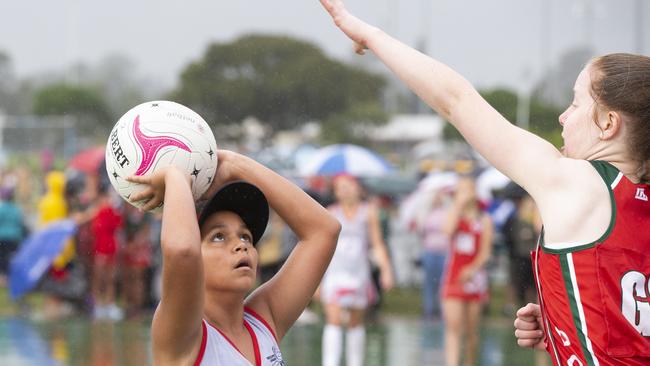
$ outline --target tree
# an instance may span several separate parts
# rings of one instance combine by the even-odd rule
[[[36,115],[43,116],[49,116],[56,115],[58,116],[69,115],[77,117],[79,123],[78,126],[82,133],[94,132],[98,128],[104,132],[110,130],[115,122],[110,113],[102,96],[95,88],[88,86],[77,86],[64,83],[56,83],[44,87],[37,91],[34,97],[34,103],[33,110]]]
[[[188,65],[182,73],[179,87],[171,93],[171,98],[194,109],[211,123],[219,124],[239,122],[248,116],[252,116],[265,123],[274,131],[293,128],[305,122],[315,120],[324,121],[323,130],[334,128],[349,129],[349,122],[366,121],[377,121],[378,110],[382,112],[381,97],[385,82],[382,77],[328,58],[320,49],[311,43],[283,36],[247,35],[230,43],[210,45],[201,59]],[[381,119],[385,119],[385,115],[379,112]]]
[[[11,60],[8,54],[0,51],[0,108],[0,112],[11,113],[17,112],[16,83],[14,72]]]
[[[559,148],[564,144],[561,135],[562,129],[558,121],[558,118],[562,111],[561,109],[538,98],[532,98],[530,108],[530,131],[540,136],[550,142],[555,146]]]

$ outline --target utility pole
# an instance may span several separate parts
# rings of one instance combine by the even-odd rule
[[[7,117],[6,116],[4,110],[0,108],[0,155],[2,155],[3,151],[4,143],[3,145],[4,139],[4,129]]]

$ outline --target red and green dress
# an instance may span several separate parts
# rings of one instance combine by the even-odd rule
[[[592,161],[593,165],[608,186],[612,207],[612,217],[606,232],[595,242],[586,244],[545,246],[542,233],[537,249],[532,255],[534,272],[544,323],[547,349],[555,365],[587,366],[610,365],[650,365],[650,203],[648,199],[650,188],[647,184],[634,184],[612,165],[601,161]]]

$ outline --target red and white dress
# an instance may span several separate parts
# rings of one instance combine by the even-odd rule
[[[451,242],[451,248],[443,277],[443,285],[441,292],[443,298],[454,298],[466,301],[483,301],[487,299],[488,283],[487,274],[484,268],[479,269],[472,278],[465,282],[461,282],[458,278],[463,268],[472,262],[478,254],[481,242],[481,238],[483,226],[479,220],[468,221],[464,219],[460,219],[456,232],[453,236]]]
[[[234,343],[229,340],[227,336],[204,320],[202,324],[203,328],[203,333],[201,347],[194,366],[251,366],[251,364],[236,347]],[[255,312],[249,308],[245,308],[244,317],[244,324],[248,331],[253,342],[255,357],[255,366],[285,366],[274,332],[265,320]]]
[[[650,188],[647,184],[634,184],[609,163],[595,160],[591,162],[608,186],[612,205],[612,219],[605,233],[596,242],[584,244],[544,244],[542,233],[537,250],[532,255],[538,293],[544,321],[547,349],[555,365],[595,365],[650,365],[650,203],[648,199]]]
[[[375,300],[375,292],[371,280],[371,273],[369,257],[369,236],[368,227],[369,205],[364,203],[358,207],[353,217],[347,217],[339,204],[328,207],[330,212],[341,224],[341,230],[334,255],[323,277],[320,290],[322,303],[329,304],[336,304],[341,307],[359,309],[363,309]]]

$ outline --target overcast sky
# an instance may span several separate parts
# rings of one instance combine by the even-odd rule
[[[189,61],[200,57],[208,43],[230,41],[243,33],[257,32],[291,35],[315,42],[328,54],[348,61],[352,60],[351,45],[333,25],[316,0],[241,0],[221,1],[181,0],[175,1],[131,0],[56,0],[1,0],[0,5],[0,49],[8,53],[19,76],[27,76],[42,72],[62,70],[73,62],[95,63],[110,54],[124,54],[137,65],[136,73],[155,79],[166,85],[174,85],[179,72]],[[359,0],[347,0],[348,7],[358,16],[385,29],[394,36],[411,45],[426,37],[428,53],[451,65],[479,87],[514,86],[528,73],[536,80],[544,67],[553,66],[560,54],[573,47],[588,43],[599,53],[621,51],[650,53],[650,25],[644,24],[637,29],[637,23],[640,18],[647,24],[650,19],[650,5],[646,0]],[[643,34],[643,44],[638,44],[638,34]]]

